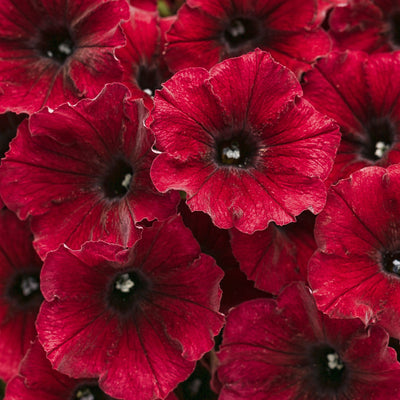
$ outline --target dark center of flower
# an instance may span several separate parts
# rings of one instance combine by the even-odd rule
[[[323,392],[328,392],[334,390],[336,391],[344,385],[347,375],[347,369],[345,364],[342,360],[337,352],[329,345],[324,345],[313,348],[311,355],[311,365],[313,370],[312,372],[316,380],[317,386]]]
[[[127,194],[130,188],[132,180],[133,174],[133,170],[130,164],[122,158],[115,158],[111,163],[104,177],[102,182],[102,186],[105,196],[110,199],[121,198]]]
[[[223,32],[223,39],[228,46],[232,49],[236,49],[242,47],[255,40],[259,38],[260,34],[260,29],[258,21],[253,18],[245,17],[239,17],[231,20],[228,25]]]
[[[126,314],[132,311],[141,299],[148,293],[149,287],[149,281],[138,271],[127,271],[117,275],[112,282],[108,295],[108,301],[111,308],[119,313]]]
[[[382,254],[382,265],[385,272],[399,276],[400,276],[400,251],[395,251],[397,252],[386,252]]]
[[[241,168],[245,168],[249,167],[253,164],[257,151],[257,145],[253,143],[251,139],[243,134],[239,133],[240,134],[234,135],[229,139],[217,141],[217,163],[224,166],[233,166]]]
[[[395,135],[395,131],[394,127],[389,118],[384,117],[382,118],[377,118],[370,120],[366,128],[367,137],[362,150],[362,155],[368,159],[375,161],[381,159],[384,155],[391,147],[394,141]]]
[[[136,78],[139,88],[151,96],[154,96],[154,94],[157,89],[161,89],[161,82],[162,82],[159,70],[155,67],[149,67],[144,65],[140,65],[138,69],[137,76]]]
[[[10,302],[19,308],[33,308],[37,306],[41,303],[42,299],[42,295],[40,289],[39,272],[33,272],[31,273],[20,273],[15,275],[11,281],[7,291],[7,294]]]
[[[75,390],[71,399],[72,400],[107,400],[111,398],[105,394],[96,384],[84,384],[86,385],[81,385]]]
[[[53,28],[44,28],[41,32],[38,42],[35,47],[39,52],[41,56],[52,59],[60,64],[63,64],[69,56],[73,53],[75,49],[75,45],[70,33],[68,29],[64,27],[60,27],[56,28],[52,27]]]
[[[389,18],[389,24],[390,28],[389,35],[390,40],[394,48],[396,48],[400,47],[400,10],[397,10],[391,14]]]

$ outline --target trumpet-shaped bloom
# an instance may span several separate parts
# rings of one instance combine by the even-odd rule
[[[395,351],[388,347],[389,336],[385,330],[377,326],[365,328],[360,320],[331,319],[317,310],[314,300],[309,290],[305,286],[297,284],[288,286],[276,300],[268,299],[253,300],[242,304],[230,312],[224,332],[222,345],[218,355],[220,362],[217,373],[223,387],[218,400],[241,400],[245,399],[260,400],[361,400],[366,399],[393,400],[398,399],[399,390],[400,365],[397,361]]]
[[[30,117],[30,121],[22,124],[7,156],[1,163],[0,191],[5,204],[23,219],[32,216],[32,228],[35,235],[35,247],[42,258],[63,243],[73,248],[79,248],[87,240],[105,240],[127,246],[132,245],[140,236],[140,230],[135,223],[144,220],[164,219],[175,213],[179,197],[177,193],[163,195],[154,188],[149,175],[150,166],[155,156],[151,149],[154,139],[143,122],[147,112],[141,101],[130,102],[128,89],[120,84],[108,85],[94,100],[85,99],[73,106],[66,104],[52,112],[43,110]]]
[[[268,53],[258,50],[240,57],[226,60],[207,71],[201,68],[192,68],[176,73],[155,96],[155,106],[152,113],[153,122],[151,127],[156,137],[156,149],[162,152],[153,162],[151,176],[156,188],[163,192],[172,189],[178,189],[187,192],[187,203],[192,211],[198,210],[208,213],[217,227],[226,229],[234,226],[242,232],[249,233],[266,228],[272,220],[280,226],[295,221],[295,217],[307,209],[315,213],[321,212],[326,196],[324,181],[329,174],[340,138],[338,127],[334,122],[318,112],[306,101],[301,98],[302,92],[299,83],[290,71],[273,60]]]
[[[162,223],[156,222],[149,228],[144,229],[142,238],[130,250],[103,242],[88,242],[79,250],[72,250],[64,246],[48,254],[43,267],[42,280],[42,291],[45,299],[37,321],[38,336],[54,368],[74,378],[87,377],[99,378],[99,387],[111,396],[128,400],[151,400],[165,397],[180,382],[187,378],[193,370],[197,360],[214,346],[213,338],[222,328],[224,317],[218,312],[221,293],[219,288],[222,272],[211,257],[201,253],[199,246],[189,231],[177,216]]]

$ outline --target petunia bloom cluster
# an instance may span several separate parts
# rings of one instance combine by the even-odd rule
[[[350,400],[391,400],[400,399],[400,125],[400,2],[379,0],[1,0],[0,9],[0,377],[5,387],[4,400]]]

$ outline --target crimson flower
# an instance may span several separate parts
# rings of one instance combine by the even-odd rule
[[[27,222],[21,222],[11,211],[1,208],[0,213],[0,344],[0,378],[7,381],[18,372],[18,366],[29,347],[31,342],[36,336],[35,321],[42,299],[39,284],[39,279],[42,263],[33,248],[32,243],[33,237]]]
[[[48,254],[43,267],[42,277],[42,291],[45,299],[37,320],[38,337],[55,369],[74,378],[99,378],[99,387],[110,396],[127,400],[139,400],[164,398],[180,382],[187,378],[194,369],[195,362],[214,346],[213,338],[221,329],[224,319],[218,312],[221,293],[219,288],[222,272],[211,257],[201,253],[199,246],[191,234],[177,216],[162,223],[154,222],[152,227],[144,229],[142,237],[131,250],[103,242],[88,242],[79,250],[72,250],[65,246]]]
[[[330,35],[333,39],[334,47],[339,50],[344,50],[348,49],[365,51],[369,53],[378,52],[387,52],[400,49],[400,0],[352,0],[345,6],[334,9],[329,18],[329,31]]]
[[[366,166],[377,165],[385,167],[400,162],[400,52],[368,55],[363,52],[348,51],[343,53],[334,52],[318,62],[313,70],[304,75],[304,95],[319,111],[329,116],[339,123],[342,133],[342,137],[333,169],[328,181],[335,182],[339,179],[347,177],[350,173]]]
[[[226,229],[234,226],[242,232],[249,233],[266,228],[271,220],[281,225],[295,221],[295,216],[308,209],[317,214],[324,207],[326,192],[323,182],[330,171],[340,137],[337,125],[316,111],[309,103],[301,98],[302,92],[299,83],[290,71],[274,61],[268,53],[257,50],[237,58],[225,60],[208,71],[201,68],[190,68],[175,74],[155,96],[155,106],[151,115],[154,120],[151,127],[156,137],[156,149],[162,152],[153,162],[151,176],[156,188],[162,192],[172,189],[184,190],[187,194],[187,203],[192,211],[203,211],[209,214],[217,227]]]
[[[167,44],[166,59],[169,67],[174,71],[187,67],[192,67],[196,66],[209,68],[218,62],[224,59],[241,55],[259,48],[270,52],[275,59],[292,70],[299,76],[305,71],[309,69],[317,58],[328,53],[331,45],[328,35],[322,30],[316,22],[318,11],[317,2],[312,0],[293,0],[289,2],[282,0],[261,0],[257,1],[235,0],[187,0],[178,13],[177,19],[167,34]]]
[[[143,123],[147,113],[141,101],[129,102],[129,90],[121,84],[108,85],[94,100],[85,99],[75,105],[64,104],[53,112],[45,109],[31,116],[30,121],[22,124],[7,156],[1,163],[0,190],[4,203],[22,219],[32,216],[32,227],[35,237],[35,247],[42,258],[48,251],[55,250],[62,242],[73,248],[79,248],[87,240],[105,240],[127,246],[132,245],[141,235],[136,223],[143,220],[164,219],[175,213],[179,197],[177,193],[164,195],[157,192],[152,183],[149,174],[150,165],[155,156],[151,150],[154,139]]]
[[[35,340],[22,362],[20,367],[18,376],[15,376],[7,385],[4,400],[38,400],[113,400],[112,398],[101,391],[95,379],[73,379],[52,369],[51,362],[47,359],[43,349],[39,342]]]
[[[313,297],[304,285],[289,285],[276,300],[268,299],[253,300],[242,304],[231,311],[228,317],[219,354],[220,365],[217,371],[222,387],[219,400],[241,400],[245,399],[260,400],[362,400],[366,399],[385,400],[396,400],[399,396],[400,365],[397,361],[395,351],[388,347],[389,336],[383,328],[376,326],[365,328],[359,319],[349,320],[331,319],[317,310]]]
[[[163,53],[165,41],[165,33],[170,27],[173,20],[169,18],[160,18],[157,12],[149,12],[134,7],[130,7],[130,19],[121,25],[128,42],[124,47],[116,49],[116,55],[120,61],[124,71],[123,77],[122,81],[127,85],[131,92],[133,98],[143,98],[147,107],[151,109],[153,105],[152,96],[154,96],[155,90],[161,88],[161,83],[168,79],[171,75],[163,59],[162,53]]]
[[[386,169],[379,167],[368,167],[354,173],[347,179],[341,181],[330,189],[325,210],[316,218],[315,237],[319,249],[311,259],[309,265],[309,279],[318,307],[332,317],[343,318],[359,317],[365,324],[379,322],[393,337],[400,338],[400,193],[398,189],[400,182],[400,165],[393,165]]]
[[[74,102],[84,97],[95,97],[107,82],[120,81],[122,72],[114,53],[115,48],[124,44],[125,40],[118,24],[128,17],[128,6],[124,0],[83,0],[79,1],[59,0],[2,0],[0,4],[1,21],[0,26],[0,112],[8,111],[32,113],[46,105],[53,108],[67,101]]]

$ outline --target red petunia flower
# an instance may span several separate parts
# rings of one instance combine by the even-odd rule
[[[31,342],[36,336],[35,321],[42,299],[40,290],[39,277],[42,263],[33,248],[32,243],[33,237],[28,223],[20,221],[12,212],[3,208],[0,212],[0,333],[0,378],[7,381],[18,372],[18,366],[29,347]]]
[[[18,376],[15,376],[7,385],[4,400],[85,400],[113,400],[112,398],[101,391],[95,379],[73,379],[52,369],[51,364],[47,358],[43,349],[39,342],[35,340],[21,364]]]
[[[127,400],[139,400],[164,398],[180,382],[187,378],[193,370],[197,360],[214,346],[213,337],[221,330],[224,319],[218,312],[221,293],[219,288],[222,272],[211,257],[201,253],[198,244],[179,218],[175,217],[162,223],[156,222],[149,228],[145,228],[142,237],[131,250],[102,242],[88,242],[79,250],[72,250],[64,246],[48,254],[42,272],[42,290],[45,300],[38,316],[37,325],[39,339],[46,351],[47,356],[57,370],[72,377],[99,377],[99,387],[110,396]]]
[[[75,102],[84,97],[95,97],[106,83],[120,80],[123,72],[114,54],[115,48],[125,43],[124,37],[118,25],[122,19],[127,19],[129,14],[126,0],[82,0],[78,2],[65,0],[1,0],[0,5],[0,87],[1,91],[0,102],[0,112],[8,111],[32,113],[46,105],[53,108],[65,102]]]
[[[352,0],[344,7],[338,7],[332,11],[329,20],[329,31],[334,43],[334,48],[344,51],[348,49],[365,51],[369,53],[378,52],[387,52],[400,49],[400,0]]]
[[[153,106],[152,96],[154,96],[155,90],[161,88],[161,83],[168,79],[171,75],[163,59],[163,53],[165,41],[165,33],[171,26],[173,19],[169,18],[160,18],[157,12],[148,12],[134,7],[130,7],[130,20],[122,24],[123,30],[127,40],[126,46],[116,49],[116,55],[119,59],[124,70],[123,81],[129,88],[133,98],[144,98],[146,105],[150,110]]]
[[[357,319],[349,320],[331,319],[317,311],[316,305],[308,289],[302,285],[290,285],[282,293],[277,300],[261,299],[244,303],[230,312],[224,332],[222,345],[219,353],[220,365],[217,372],[223,386],[218,400],[241,400],[245,399],[260,400],[362,400],[367,399],[394,400],[399,398],[400,365],[397,361],[395,351],[388,347],[389,336],[381,327],[375,326],[367,328]]]
[[[378,167],[365,168],[352,174],[349,179],[343,180],[331,187],[324,211],[317,217],[315,231],[318,250],[311,259],[309,265],[309,280],[319,308],[333,317],[348,318],[359,317],[365,324],[379,322],[393,337],[400,338],[400,193],[398,189],[400,182],[400,166],[394,165],[386,169]]]
[[[400,162],[400,53],[367,55],[366,53],[349,51],[344,53],[333,52],[326,58],[319,61],[313,70],[304,75],[304,95],[319,111],[329,116],[339,123],[342,134],[342,138],[331,174],[327,181],[331,183],[348,176],[353,172],[366,166],[377,165],[385,167]]]
[[[153,163],[150,175],[157,189],[163,192],[171,189],[187,191],[187,203],[192,211],[198,210],[208,213],[216,226],[227,229],[233,226],[246,234],[265,229],[271,220],[281,225],[295,221],[295,217],[307,209],[315,213],[321,212],[325,201],[326,193],[323,182],[330,171],[340,137],[337,125],[316,111],[309,103],[300,97],[302,93],[299,83],[290,71],[274,61],[268,53],[258,50],[247,55],[225,61],[212,68],[209,72],[201,68],[188,69],[175,74],[155,96],[155,106],[152,113],[153,122],[151,126],[156,136],[156,148],[162,152]]]
[[[331,46],[329,37],[319,26],[316,22],[318,11],[316,0],[295,0],[291,1],[277,0],[262,0],[256,1],[234,0],[188,0],[178,12],[178,16],[167,35],[167,44],[166,58],[168,65],[174,72],[183,68],[196,66],[209,68],[218,62],[224,59],[241,55],[258,48],[269,51],[276,60],[293,70],[299,77],[302,72],[310,69],[317,58],[328,53]]]
[[[251,235],[245,234],[233,229],[231,232],[232,238],[232,247],[233,253],[240,265],[241,270],[245,272],[248,278],[255,281],[255,287],[273,294],[278,294],[284,286],[294,281],[302,281],[307,282],[307,265],[310,258],[316,249],[313,232],[314,226],[314,216],[306,211],[298,217],[296,222],[280,227],[274,224],[270,224],[266,230],[257,232]]]
[[[140,237],[140,231],[135,224],[143,220],[164,219],[175,213],[179,197],[177,193],[163,195],[156,191],[149,176],[150,165],[155,156],[151,150],[154,139],[143,123],[147,113],[141,101],[129,102],[129,90],[121,84],[108,85],[94,100],[85,99],[74,106],[66,104],[52,112],[44,110],[31,116],[29,123],[22,124],[7,156],[1,163],[0,190],[4,203],[22,219],[32,215],[32,229],[35,235],[34,245],[42,258],[49,250],[54,250],[62,243],[66,243],[69,247],[78,248],[87,240],[105,240],[127,246],[131,245]]]

